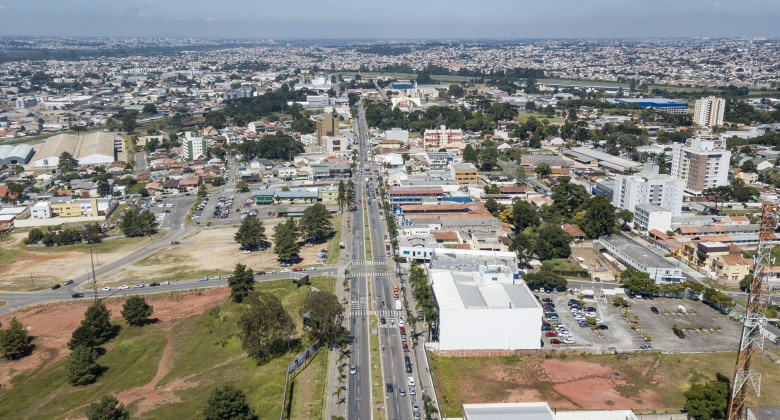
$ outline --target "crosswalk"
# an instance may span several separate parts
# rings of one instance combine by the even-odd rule
[[[391,273],[350,273],[349,275],[352,277],[389,277]]]
[[[387,262],[379,261],[353,261],[349,264],[357,266],[368,266],[375,265],[373,266],[382,265],[387,265]]]
[[[394,317],[398,315],[398,311],[388,309],[384,309],[382,310],[378,310],[377,312],[377,316],[381,318],[382,317]]]

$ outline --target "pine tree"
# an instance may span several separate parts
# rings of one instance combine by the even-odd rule
[[[287,222],[278,224],[274,228],[274,251],[279,259],[282,261],[286,261],[290,259],[292,255],[298,252],[299,246],[297,241],[298,237],[297,231],[297,227],[294,220],[290,218]]]
[[[129,411],[112,395],[105,395],[98,401],[87,406],[85,414],[88,420],[129,420],[130,416]]]
[[[254,291],[254,272],[251,268],[241,264],[236,264],[234,271],[228,281],[228,284],[231,290],[231,299],[235,302],[241,303],[253,289]]]
[[[0,352],[2,352],[5,358],[11,360],[21,357],[27,350],[29,343],[29,339],[27,334],[27,330],[19,320],[15,317],[11,319],[8,329],[4,330],[0,330]]]
[[[110,323],[110,311],[106,308],[105,303],[101,300],[96,300],[87,310],[80,326],[74,332],[71,340],[67,346],[72,350],[81,345],[92,347],[98,346],[106,342],[112,335],[114,331],[113,327]]]
[[[149,305],[142,296],[137,295],[133,295],[126,300],[121,311],[122,316],[130,325],[137,326],[143,325],[145,322],[153,312],[153,306]]]
[[[299,230],[311,240],[318,240],[326,237],[330,230],[330,224],[331,214],[324,205],[320,203],[317,203],[305,210],[298,224]]]
[[[100,366],[97,363],[98,354],[96,349],[82,345],[74,349],[68,357],[66,367],[68,377],[68,381],[71,385],[78,386],[82,386],[90,384],[95,381],[100,370]]]

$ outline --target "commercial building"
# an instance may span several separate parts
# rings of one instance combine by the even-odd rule
[[[35,154],[32,146],[28,144],[20,144],[16,145],[0,145],[0,166],[5,165],[26,165]]]
[[[108,198],[100,198],[74,199],[70,197],[52,197],[47,204],[50,208],[48,213],[52,217],[89,217],[104,216],[113,203],[112,199]],[[47,213],[39,208],[39,215],[43,215]]]
[[[620,175],[615,177],[613,191],[612,204],[617,208],[629,210],[633,212],[636,206],[644,204],[655,204],[671,212],[676,216],[681,215],[684,190],[684,181],[667,175],[653,174],[647,171],[643,171],[636,175],[628,176]]]
[[[421,204],[426,200],[431,200],[431,199],[440,201],[443,196],[443,190],[440,188],[424,189],[402,188],[390,188],[388,192],[388,197],[390,204],[394,207],[398,207],[404,205],[417,204]]]
[[[114,133],[96,131],[80,135],[61,134],[49,138],[41,149],[34,155],[34,168],[53,168],[58,166],[59,158],[63,152],[67,152],[77,159],[79,165],[106,165],[115,161]]]
[[[574,147],[574,148],[562,150],[564,154],[571,157],[576,161],[584,165],[596,166],[605,168],[618,173],[626,173],[635,170],[641,170],[643,165],[641,163],[615,156],[587,147]]]
[[[655,204],[641,204],[636,206],[633,212],[634,214],[634,228],[641,233],[646,233],[651,230],[655,229],[661,232],[666,232],[671,230],[671,224],[673,213],[667,209]]]
[[[725,110],[726,100],[721,98],[711,96],[709,97],[700,99],[696,101],[695,106],[694,119],[693,121],[695,125],[705,127],[703,126],[723,125],[723,119]]]
[[[450,171],[451,175],[458,184],[477,184],[479,179],[477,173],[477,169],[474,164],[468,163],[455,163],[450,166]]]
[[[437,149],[444,148],[453,143],[460,143],[463,139],[463,133],[461,129],[448,129],[443,125],[437,130],[432,130],[426,129],[424,133],[423,146],[424,149]]]
[[[680,100],[675,100],[663,98],[616,98],[613,102],[620,104],[638,104],[646,108],[652,108],[673,115],[684,115],[688,113],[688,103]]]
[[[323,149],[328,155],[332,155],[336,152],[341,151],[347,151],[349,144],[349,139],[344,136],[329,136],[322,136],[320,145]]]
[[[398,236],[398,254],[407,261],[416,261],[420,263],[429,262],[432,257],[435,249],[443,248],[443,245],[438,243],[436,239],[432,234],[421,234]]]
[[[185,132],[185,140],[183,143],[183,153],[187,158],[187,160],[191,160],[203,158],[206,156],[207,148],[208,147],[204,138],[192,136],[192,132]]]
[[[569,174],[570,172],[572,161],[564,159],[562,156],[552,155],[523,155],[521,158],[521,165],[525,171],[533,171],[540,163],[547,163],[550,167],[553,174]]]
[[[648,273],[651,278],[655,280],[656,284],[665,283],[674,283],[678,284],[685,280],[685,278],[680,268],[655,253],[650,249],[643,246],[628,237],[618,234],[613,234],[600,237],[598,241],[608,252],[626,264],[642,272]]]
[[[737,287],[740,280],[742,280],[750,271],[751,262],[745,259],[742,254],[742,249],[737,246],[723,242],[701,241],[690,241],[682,243],[682,251],[679,259],[687,265],[695,268],[700,271],[704,271],[709,275],[716,278],[720,282],[728,282],[727,286]]]
[[[37,105],[39,103],[38,102],[37,98],[33,97],[18,97],[16,100],[16,108],[18,109],[22,109],[31,108]]]
[[[316,127],[317,143],[319,146],[323,146],[323,136],[337,136],[340,134],[339,129],[339,118],[331,114],[325,114],[316,118]]]
[[[525,283],[517,274],[517,258],[515,253],[449,249],[434,249],[434,255],[427,270],[438,307],[439,323],[432,328],[434,338],[438,336],[438,351],[491,349],[502,350],[540,349],[539,331],[541,327],[542,308]]]
[[[703,191],[709,188],[728,185],[728,176],[731,153],[726,147],[726,141],[717,136],[712,137],[692,138],[687,140],[684,145],[679,143],[673,144],[673,156],[671,164],[671,176],[685,181],[684,192],[691,195],[701,195]]]

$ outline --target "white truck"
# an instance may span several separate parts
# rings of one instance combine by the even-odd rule
[[[395,307],[397,311],[401,311],[402,309],[402,305],[401,300],[395,300]]]

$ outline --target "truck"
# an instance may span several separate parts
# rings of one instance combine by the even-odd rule
[[[402,309],[402,305],[401,300],[395,300],[395,307],[397,311],[401,311]]]
[[[344,249],[345,247],[344,242],[340,242],[339,245],[340,249]]]
[[[368,183],[369,181],[368,177],[365,177],[365,183]]]

